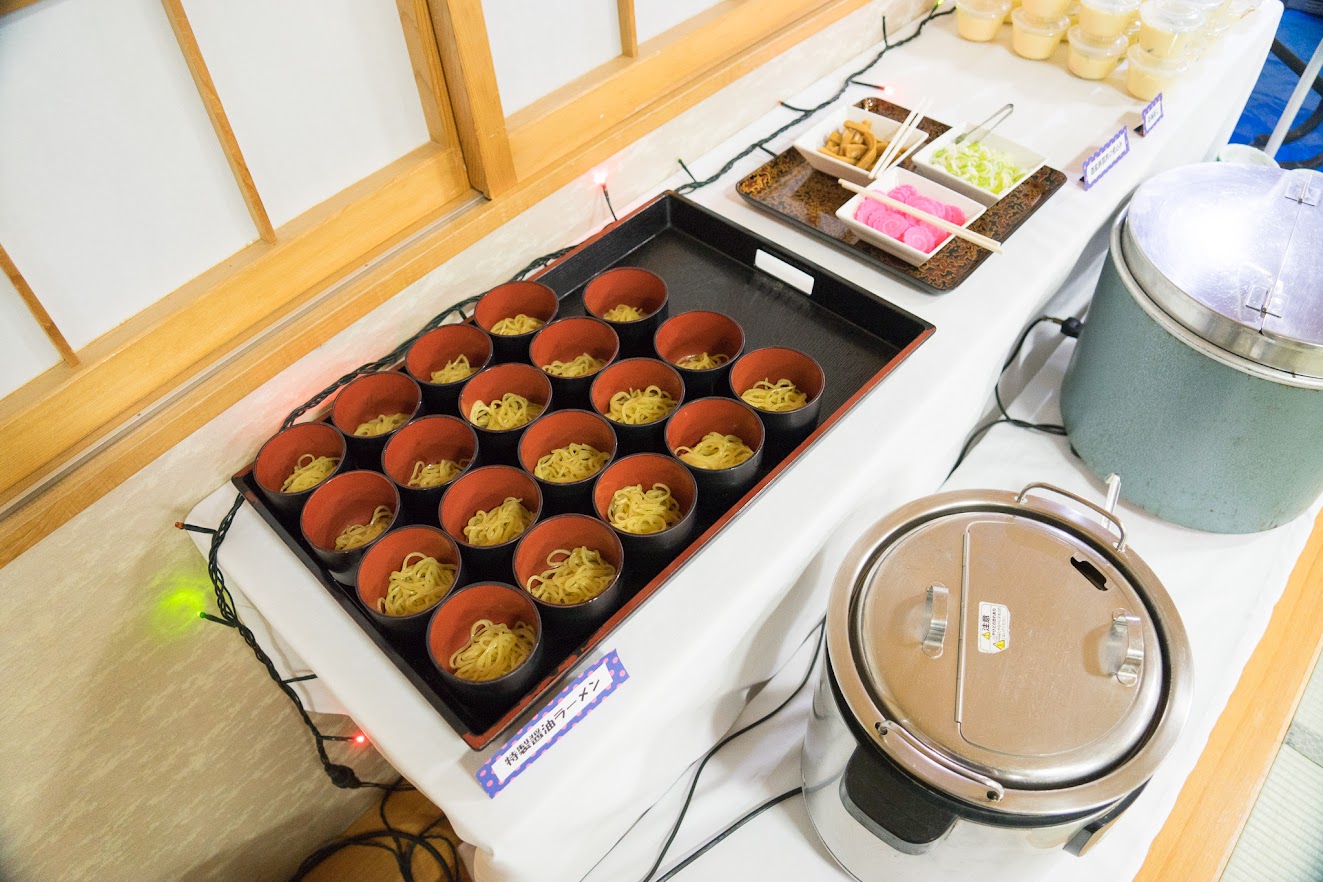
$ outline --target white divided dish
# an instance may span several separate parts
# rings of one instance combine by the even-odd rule
[[[1046,157],[994,133],[987,134],[979,139],[979,143],[1008,155],[1013,163],[1025,172],[1016,184],[999,194],[992,192],[953,174],[933,162],[932,156],[942,148],[954,146],[954,139],[974,128],[971,124],[965,123],[952,128],[926,145],[911,158],[912,165],[918,173],[977,201],[985,207],[991,206],[1026,179],[1032,176],[1046,164]]]
[[[922,196],[956,206],[967,215],[962,226],[966,228],[987,210],[984,205],[936,182],[906,170],[894,167],[867,186],[869,190],[878,191],[884,194],[896,187],[910,185]],[[861,239],[914,266],[920,266],[944,247],[951,239],[945,240],[930,253],[926,253],[869,226],[855,219],[855,213],[866,196],[858,193],[837,210],[836,217]]]
[[[820,152],[831,132],[842,129],[847,120],[858,123],[867,119],[874,135],[889,141],[901,127],[901,123],[856,107],[846,107],[829,114],[822,122],[810,128],[793,142],[793,146],[813,169],[836,178],[848,180],[861,186],[869,184],[869,169],[858,167]],[[906,135],[895,161],[897,163],[909,156],[927,140],[927,133],[915,128]]]

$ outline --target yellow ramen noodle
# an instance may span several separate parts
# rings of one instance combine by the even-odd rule
[[[611,525],[627,532],[638,534],[648,534],[661,532],[679,523],[682,517],[679,502],[673,496],[668,485],[657,483],[650,490],[644,491],[641,484],[624,487],[614,493],[608,506],[607,519]]]
[[[679,459],[698,468],[711,469],[719,469],[730,468],[746,461],[753,455],[753,451],[736,435],[724,435],[719,432],[709,432],[692,447],[677,447],[674,452]]]
[[[282,493],[300,493],[315,487],[332,474],[341,461],[337,458],[333,458],[306,453],[300,456],[292,473],[286,478],[281,487]]]
[[[521,427],[533,421],[542,413],[543,407],[515,393],[507,392],[500,398],[486,403],[478,401],[473,404],[469,417],[470,422],[481,428],[492,430],[507,430]]]
[[[396,413],[394,414],[382,414],[369,421],[358,425],[354,431],[355,436],[376,436],[390,432],[402,426],[408,419],[408,415],[404,413]]]
[[[645,314],[639,309],[627,304],[621,303],[607,310],[602,316],[605,320],[616,322],[630,322],[639,320],[643,318]]]
[[[768,378],[757,382],[739,397],[748,404],[761,410],[772,412],[783,412],[797,409],[807,404],[808,396],[787,379],[780,379],[773,384]]]
[[[409,487],[426,488],[437,487],[449,482],[459,475],[468,464],[468,460],[457,462],[449,460],[442,460],[436,463],[415,462],[411,476],[407,483]]]
[[[495,546],[511,541],[523,533],[533,523],[534,515],[522,505],[522,501],[515,497],[507,497],[498,507],[485,511],[479,511],[472,516],[463,530],[467,543],[476,546]]]
[[[442,369],[431,373],[431,382],[441,384],[458,382],[467,378],[476,372],[476,368],[471,366],[466,355],[461,354],[454,359],[448,361]]]
[[[677,366],[692,370],[706,370],[718,367],[726,363],[730,360],[729,356],[722,353],[712,355],[706,352],[685,356],[676,362]]]
[[[390,573],[387,594],[376,602],[378,611],[391,616],[404,616],[422,612],[438,602],[453,586],[456,579],[457,567],[452,564],[442,564],[436,559],[421,552],[413,552],[406,556],[400,570]]]
[[[555,483],[568,483],[587,479],[600,471],[610,458],[609,454],[602,452],[587,444],[573,442],[566,446],[554,449],[538,459],[533,471],[536,478]]]
[[[606,360],[596,358],[586,352],[567,362],[556,360],[547,365],[542,366],[542,370],[550,375],[565,378],[583,377],[598,371],[606,365]]]
[[[531,595],[547,603],[562,605],[579,604],[597,597],[610,585],[617,572],[615,567],[603,560],[600,552],[580,545],[572,550],[558,549],[550,553],[546,559],[547,569],[540,574],[529,578],[525,586]]]
[[[521,313],[513,317],[504,318],[496,322],[491,329],[491,333],[499,335],[520,335],[530,333],[540,328],[545,324],[542,320]]]
[[[335,542],[335,550],[342,551],[354,549],[366,544],[381,535],[388,527],[394,516],[394,512],[387,506],[382,505],[375,509],[369,523],[365,525],[355,524],[348,526],[340,533]]]
[[[532,626],[524,622],[517,622],[513,628],[487,619],[479,619],[471,627],[469,639],[465,645],[451,655],[449,662],[456,676],[462,679],[473,681],[488,681],[511,673],[529,657],[535,645],[536,636]]]
[[[642,390],[632,389],[615,393],[611,398],[607,415],[610,420],[625,424],[647,424],[663,419],[676,408],[678,402],[665,391],[655,385],[651,385]]]

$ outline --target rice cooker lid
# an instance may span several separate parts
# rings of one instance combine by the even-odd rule
[[[1159,723],[1171,716],[1181,721],[1188,702],[1188,645],[1176,611],[1156,578],[1117,536],[1077,510],[1040,498],[1044,485],[1032,485],[1019,495],[998,491],[944,494],[912,504],[875,528],[856,546],[834,586],[828,620],[829,659],[845,700],[865,731],[874,730],[883,749],[921,780],[956,797],[995,809],[1044,814],[1082,809],[1117,799],[1147,780],[1175,736],[1170,730],[1154,743]],[[1147,754],[1125,774],[1112,774],[1142,754]],[[1063,799],[1035,799],[1075,787]],[[1091,510],[1105,511],[1072,495]],[[1173,672],[1170,659],[1183,660]]]
[[[1187,329],[1213,345],[1266,366],[1310,377],[1323,377],[1323,173],[1305,169],[1286,170],[1225,163],[1205,163],[1177,168],[1153,177],[1138,188],[1130,204],[1122,238],[1122,252],[1126,265],[1150,299]]]

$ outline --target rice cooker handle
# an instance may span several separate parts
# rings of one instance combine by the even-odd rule
[[[1115,526],[1118,537],[1115,548],[1118,553],[1124,552],[1126,547],[1125,530],[1123,524],[1114,513],[1073,493],[1050,484],[1038,482],[1030,484],[1021,491],[1016,498],[1017,504],[1023,504],[1032,490],[1038,489],[1052,492],[1068,498],[1096,513]]]
[[[884,719],[874,724],[880,743],[893,750],[902,749],[911,754],[915,755],[935,773],[934,777],[944,778],[947,789],[981,804],[1001,802],[1005,792],[999,782],[959,765],[929,749],[903,726],[893,721]]]

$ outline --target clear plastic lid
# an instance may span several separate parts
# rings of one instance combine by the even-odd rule
[[[990,17],[1005,16],[1011,6],[1011,0],[957,0],[956,5],[960,11],[983,17]]]
[[[1157,56],[1137,44],[1129,47],[1126,56],[1130,64],[1147,73],[1167,77],[1175,77],[1185,72],[1189,65],[1185,58],[1165,58]]]
[[[1070,23],[1069,16],[1062,16],[1058,18],[1041,18],[1030,15],[1021,8],[1016,8],[1011,14],[1013,25],[1021,30],[1031,34],[1057,37],[1066,31]]]
[[[1081,0],[1081,6],[1085,6],[1104,14],[1122,14],[1132,12],[1138,9],[1141,0]]]
[[[1156,30],[1173,34],[1180,34],[1195,31],[1202,27],[1205,21],[1205,15],[1199,7],[1185,0],[1148,0],[1139,7],[1139,12],[1142,23]]]
[[[1091,57],[1104,58],[1118,58],[1126,53],[1129,42],[1125,36],[1120,36],[1113,38],[1099,38],[1091,35],[1081,26],[1077,25],[1070,28],[1067,34],[1072,50]]]

